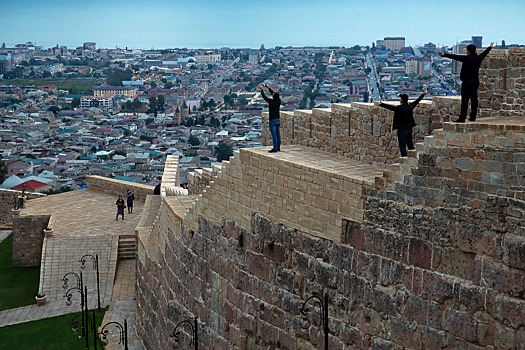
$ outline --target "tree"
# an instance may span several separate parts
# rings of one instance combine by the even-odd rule
[[[150,87],[153,89],[157,87],[157,83],[153,81],[151,82],[150,83]]]
[[[71,103],[71,107],[74,108],[76,108],[80,106],[80,98],[73,98]]]
[[[60,108],[59,107],[55,105],[56,106],[51,106],[46,110],[53,112],[54,115],[57,116],[59,111],[60,111]]]
[[[199,138],[194,135],[190,135],[189,140],[188,138],[188,143],[192,146],[197,146],[201,143],[200,142]]]
[[[8,172],[8,170],[4,160],[0,160],[0,183],[3,183]]]
[[[175,85],[170,81],[166,83],[165,82],[164,87],[166,89],[170,89]]]
[[[157,107],[159,111],[164,112],[165,110],[164,106],[165,104],[165,97],[163,95],[159,95],[158,97],[157,95]]]
[[[221,142],[217,147],[215,151],[215,153],[218,162],[222,162],[224,160],[229,160],[230,157],[233,156],[233,151],[232,147],[228,144],[224,142]]]
[[[135,112],[141,109],[142,105],[138,97],[135,97],[132,103],[132,110]]]

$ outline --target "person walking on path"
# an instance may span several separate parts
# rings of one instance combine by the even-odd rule
[[[449,54],[439,51],[440,56],[456,60],[462,62],[460,77],[462,82],[461,91],[461,111],[458,119],[453,122],[464,123],[466,119],[469,99],[471,102],[471,110],[469,118],[469,121],[475,121],[477,116],[478,102],[478,96],[477,94],[480,82],[479,81],[479,69],[483,60],[493,48],[494,45],[492,41],[490,44],[481,54],[477,55],[475,45],[469,44],[466,49],[468,54],[464,55]]]
[[[280,131],[280,109],[281,101],[280,97],[278,93],[273,91],[267,83],[261,87],[259,89],[263,98],[269,105],[269,127],[272,139],[273,147],[267,152],[274,153],[280,151],[281,140]],[[272,98],[267,97],[264,92],[264,87],[266,87],[272,96]]]
[[[132,190],[128,189],[127,190],[127,202],[128,214],[131,214],[133,210],[134,193]]]
[[[122,220],[124,220],[124,210],[126,206],[124,201],[121,195],[119,195],[117,200],[116,203],[117,208],[116,221],[118,221],[118,216],[121,215],[122,215]]]
[[[413,115],[413,110],[428,92],[424,92],[414,101],[408,104],[408,94],[403,94],[399,95],[400,99],[400,104],[396,106],[383,103],[380,101],[375,102],[375,105],[389,110],[394,111],[392,130],[397,130],[398,141],[401,157],[407,157],[407,148],[412,151],[414,147],[412,136],[412,129],[416,124]]]

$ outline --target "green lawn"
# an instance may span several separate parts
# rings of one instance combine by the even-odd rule
[[[70,314],[61,316],[9,326],[0,328],[0,350],[11,350],[15,349],[20,350],[80,350],[85,349],[85,338],[78,338],[81,333],[79,321],[79,328],[77,333],[73,332],[71,322],[73,319],[80,320],[80,314]],[[101,311],[96,313],[97,328],[100,327],[106,308]],[[94,350],[93,341],[93,334],[91,329],[89,329],[89,348]],[[97,349],[103,350],[102,345],[98,339]],[[116,330],[111,329],[110,331],[115,335]],[[92,317],[92,310],[88,313]]]
[[[0,244],[0,311],[36,303],[34,298],[38,291],[39,285],[39,281],[40,267],[32,267],[16,268],[12,266],[12,234]]]

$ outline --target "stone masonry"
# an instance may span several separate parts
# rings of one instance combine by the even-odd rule
[[[466,124],[447,123],[458,114],[459,98],[435,98],[418,106],[417,148],[406,158],[398,159],[395,135],[390,134],[391,114],[369,104],[334,105],[329,109],[283,113],[283,152],[267,154],[268,147],[241,150],[210,177],[210,172],[197,172],[190,176],[190,195],[160,196],[159,212],[149,228],[139,231],[137,298],[137,329],[147,349],[166,349],[175,324],[184,319],[199,319],[199,347],[206,349],[316,349],[323,348],[318,306],[311,304],[306,329],[299,311],[304,300],[312,295],[328,295],[330,349],[525,349],[525,241],[524,168],[525,123],[523,117],[523,49],[492,53],[486,61],[481,91],[495,94],[490,106],[483,105],[479,122]]]

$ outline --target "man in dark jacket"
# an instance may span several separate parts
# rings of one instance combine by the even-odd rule
[[[378,106],[394,111],[392,130],[397,130],[398,136],[398,140],[401,156],[406,158],[407,154],[407,146],[409,150],[413,150],[414,146],[412,136],[412,129],[416,124],[413,115],[413,110],[428,92],[424,92],[414,101],[408,104],[408,94],[403,94],[399,95],[400,99],[400,104],[396,106],[391,105],[380,102],[381,101],[374,103]]]
[[[477,93],[479,86],[479,69],[482,62],[494,46],[493,42],[478,56],[476,52],[476,45],[470,44],[466,47],[467,55],[458,55],[439,52],[440,56],[456,60],[462,62],[462,66],[460,74],[460,78],[462,82],[461,93],[461,110],[459,118],[453,122],[464,123],[467,115],[468,103],[470,98],[471,104],[471,111],[469,119],[471,122],[476,120],[478,105],[478,97]]]
[[[267,152],[274,153],[280,151],[281,140],[280,131],[280,110],[281,100],[279,94],[271,89],[267,83],[260,88],[261,94],[263,98],[269,105],[269,127],[272,138],[273,148]],[[265,86],[272,95],[271,99],[264,94],[264,88]]]

